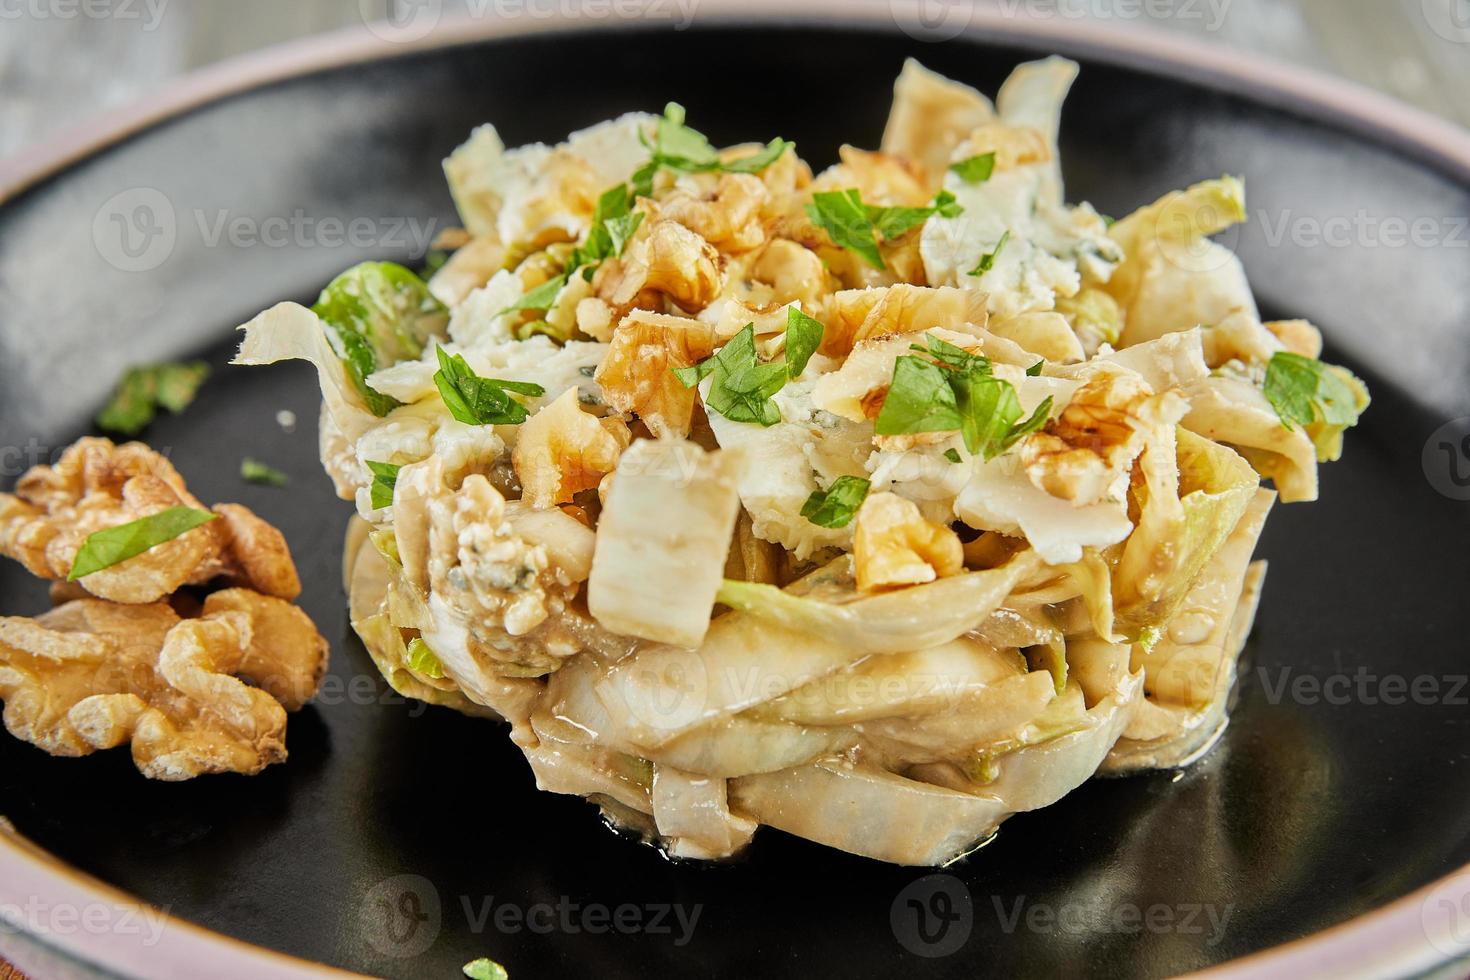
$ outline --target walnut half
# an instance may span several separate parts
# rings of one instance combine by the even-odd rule
[[[67,449],[54,466],[35,466],[18,480],[15,494],[0,494],[0,553],[17,560],[36,576],[54,581],[65,579],[88,535],[178,506],[204,509],[168,460],[141,443],[117,445],[106,439],[86,437]],[[282,534],[242,505],[226,504],[213,508],[219,519],[156,546],[135,557],[81,578],[79,585],[95,596],[117,602],[143,604],[160,601],[184,585],[201,585],[219,578],[285,599],[295,599],[302,587]]]
[[[859,589],[866,591],[925,583],[963,570],[963,545],[952,529],[927,521],[914,503],[893,493],[870,494],[857,513],[854,537],[854,566]]]
[[[302,707],[315,693],[327,662],[327,645],[303,612],[280,599],[236,588],[208,597],[201,618],[183,619],[165,603],[124,605],[88,598],[66,603],[36,619],[0,617],[0,697],[5,701],[4,724],[12,734],[54,755],[77,756],[130,743],[135,765],[148,778],[175,782],[219,771],[253,774],[285,758],[286,712]]]

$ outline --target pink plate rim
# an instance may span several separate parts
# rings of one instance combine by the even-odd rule
[[[1000,7],[974,7],[960,33],[1041,48],[1053,45],[1105,62],[1185,77],[1278,107],[1324,119],[1412,153],[1470,184],[1470,131],[1350,82],[1224,47],[1141,28],[1124,31],[1092,23],[1008,13]],[[582,29],[589,23],[565,16],[511,20],[486,17],[447,19],[420,38],[394,39],[383,25],[364,25],[272,47],[191,73],[150,98],[74,126],[0,162],[0,206],[90,155],[188,111],[264,85],[338,67],[500,38]],[[1470,941],[1448,939],[1437,916],[1442,909],[1470,908],[1470,865],[1375,911],[1309,936],[1194,974],[1203,980],[1424,976],[1470,954]],[[120,929],[19,936],[0,922],[0,950],[23,970],[59,960],[127,976],[187,976],[197,963],[209,961],[211,975],[224,978],[326,978],[352,975],[245,943],[169,916],[161,937],[151,944]],[[697,0],[697,24],[776,23],[899,28],[907,26],[921,44],[937,0]],[[0,816],[0,911],[43,896],[50,905],[138,907],[136,899],[72,868],[24,839]]]

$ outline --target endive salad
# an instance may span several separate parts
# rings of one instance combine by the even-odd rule
[[[1206,179],[1115,221],[1064,198],[1056,131],[1076,65],[1056,58],[1019,66],[994,99],[908,62],[878,151],[843,147],[838,162],[817,174],[782,137],[717,149],[676,104],[583,129],[560,144],[505,148],[493,126],[478,128],[444,165],[465,228],[429,280],[387,262],[357,266],[331,283],[313,308],[283,303],[247,324],[238,362],[313,361],[322,386],[321,457],[340,494],[358,508],[345,568],[354,626],[389,685],[408,697],[507,722],[543,790],[583,796],[679,857],[714,859],[739,851],[763,823],[853,853],[907,865],[941,865],[975,848],[1009,815],[1050,805],[1093,775],[1185,765],[1216,740],[1265,571],[1251,555],[1272,503],[1315,499],[1318,463],[1335,459],[1369,397],[1355,376],[1320,361],[1321,334],[1306,321],[1263,322],[1238,258],[1208,237],[1245,218],[1242,182]]]

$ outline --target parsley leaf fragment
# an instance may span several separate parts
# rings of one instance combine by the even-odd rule
[[[785,343],[785,357],[789,377],[794,379],[800,376],[805,369],[811,357],[819,347],[823,338],[824,328],[821,322],[805,314],[794,305],[788,308],[788,318]]]
[[[1264,388],[1265,396],[1287,428],[1294,424],[1306,427],[1319,419],[1329,425],[1350,426],[1356,423],[1360,413],[1355,395],[1350,385],[1331,366],[1299,354],[1281,351],[1273,355],[1268,365]]]
[[[806,212],[812,221],[826,232],[834,244],[841,248],[854,252],[876,269],[886,268],[875,237],[873,226],[857,189],[849,189],[844,191],[818,192],[806,206]]]
[[[178,505],[134,521],[95,532],[88,536],[74,559],[67,581],[72,582],[142,554],[152,548],[176,538],[216,518],[215,513]]]
[[[897,359],[891,384],[874,425],[878,435],[896,435],[938,431],[960,431],[969,454],[991,459],[1010,449],[1021,439],[1045,426],[1053,404],[1049,396],[1028,418],[1022,419],[1024,413],[1013,384],[994,376],[989,360],[930,336],[928,348],[913,345],[913,349],[929,355],[933,361],[908,354]]]
[[[516,311],[524,310],[546,311],[552,306],[557,295],[565,285],[569,274],[563,273],[544,282],[528,291],[515,302],[495,315],[499,316]]]
[[[100,411],[95,420],[101,430],[126,436],[135,436],[152,422],[161,408],[177,415],[193,401],[200,387],[210,374],[210,368],[204,361],[139,366],[129,369],[122,378],[106,406]]]
[[[996,163],[996,152],[989,152],[983,154],[972,156],[951,165],[948,170],[958,175],[966,184],[980,184],[989,180],[993,174]]]
[[[703,134],[685,125],[685,109],[677,103],[669,102],[655,128],[654,139],[650,142],[645,134],[639,137],[651,151],[652,159],[635,174],[633,182],[636,191],[646,196],[651,188],[653,176],[661,167],[685,173],[724,172],[753,174],[763,171],[794,146],[792,142],[776,137],[757,153],[723,163],[719,152]]]
[[[840,476],[824,491],[817,491],[811,494],[800,511],[801,516],[818,526],[835,529],[843,528],[850,524],[870,490],[870,482],[866,479],[850,476]]]
[[[763,364],[758,362],[755,346],[753,323],[748,325],[713,355],[696,365],[672,370],[675,375],[686,388],[693,388],[707,377],[712,378],[705,406],[732,421],[756,423],[768,427],[781,422],[781,412],[771,400],[772,396],[783,387],[788,379],[788,367],[785,358]]]
[[[465,964],[462,968],[463,974],[470,980],[508,980],[508,974],[504,967],[498,963],[487,958],[480,958]]]
[[[539,384],[478,377],[461,354],[448,355],[442,347],[435,347],[441,369],[434,374],[434,381],[447,408],[455,419],[469,425],[511,425],[523,423],[530,416],[526,407],[511,397],[510,392],[539,398],[546,391]]]
[[[890,241],[908,232],[936,214],[948,218],[958,217],[964,211],[950,191],[939,191],[931,205],[924,207],[878,207],[864,204],[857,188],[847,190],[815,193],[805,211],[814,224],[823,229],[836,246],[855,252],[876,269],[886,269],[879,247],[879,240]]]
[[[249,483],[275,487],[285,487],[289,482],[289,478],[284,472],[254,458],[246,457],[241,462],[240,474],[242,479]]]
[[[988,272],[992,269],[997,258],[1009,240],[1011,232],[1008,228],[997,242],[992,251],[982,256],[976,267],[968,273],[972,276],[979,276]]]
[[[581,267],[585,279],[590,280],[598,265],[607,258],[620,256],[631,238],[643,221],[645,214],[631,210],[639,190],[619,183],[601,194],[595,208],[589,233],[585,242],[573,251],[567,262],[566,271],[570,273]],[[541,309],[549,308],[549,303]]]
[[[370,503],[374,510],[381,510],[393,505],[396,482],[401,466],[384,462],[366,461],[366,465],[373,478],[370,488]]]

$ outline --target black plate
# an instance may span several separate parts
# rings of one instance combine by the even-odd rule
[[[540,793],[499,726],[404,703],[384,687],[346,624],[338,556],[349,507],[335,500],[315,454],[316,387],[309,368],[227,369],[231,327],[278,299],[308,300],[334,272],[366,257],[416,259],[403,220],[455,222],[438,163],[477,123],[493,119],[508,144],[551,139],[614,114],[678,99],[717,143],[785,134],[820,168],[844,141],[875,146],[904,56],[990,91],[1034,49],[980,36],[927,45],[894,31],[729,26],[694,30],[545,34],[422,51],[284,80],[207,104],[98,152],[0,205],[0,442],[7,476],[80,435],[109,385],[129,362],[181,355],[208,355],[218,371],[193,408],[150,429],[202,499],[246,502],[285,530],[307,582],[303,603],[333,643],[331,677],[319,703],[290,721],[290,761],[255,778],[215,777],[172,786],[143,781],[123,751],[65,761],[0,737],[0,808],[21,832],[72,865],[211,929],[305,958],[374,974],[451,977],[469,959],[488,954],[519,976],[693,974],[732,976],[1157,976],[1209,966],[1315,933],[1389,903],[1470,863],[1470,778],[1464,616],[1467,589],[1466,418],[1470,413],[1470,186],[1450,166],[1313,116],[1103,57],[1087,57],[1062,128],[1068,194],[1116,215],[1171,189],[1226,171],[1246,175],[1252,223],[1233,238],[1269,315],[1310,317],[1326,329],[1330,352],[1369,382],[1376,400],[1339,464],[1324,469],[1321,502],[1277,510],[1260,549],[1272,566],[1234,722],[1221,746],[1189,771],[1090,783],[1050,809],[1010,820],[993,843],[936,879],[851,857],[764,830],[744,859],[724,867],[681,866],[604,830],[587,803]],[[297,244],[209,243],[220,216],[257,222],[300,214],[301,222],[367,217],[377,240],[333,248],[319,223]],[[1350,228],[1344,244],[1313,244],[1302,229],[1362,214],[1370,221],[1427,219],[1431,237],[1397,247]],[[0,570],[5,613],[41,610],[45,591],[10,564]],[[242,485],[236,471],[248,454],[290,473],[288,492]],[[1395,705],[1394,676],[1436,693]],[[673,914],[655,923],[665,905],[699,915],[689,942]],[[598,911],[620,908],[624,928],[597,933]],[[123,251],[113,213],[132,221],[132,254]],[[495,913],[502,905],[532,915],[517,931]],[[949,906],[963,915],[941,936],[936,914]],[[172,208],[174,239],[143,236],[166,220]],[[274,420],[284,408],[301,420],[289,435]],[[921,936],[909,898],[932,913]]]

